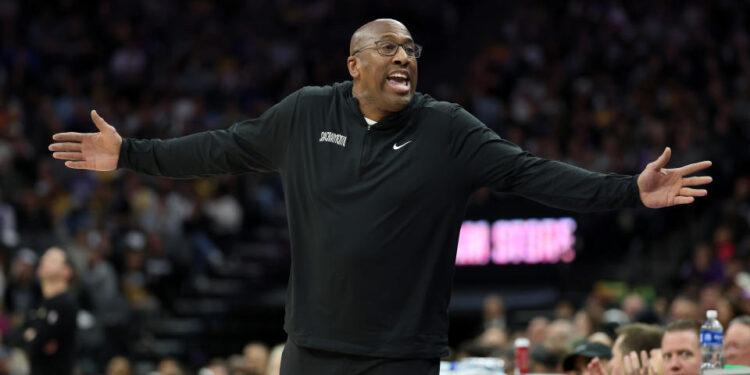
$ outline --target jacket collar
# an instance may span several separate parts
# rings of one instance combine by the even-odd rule
[[[389,129],[403,126],[406,124],[405,120],[409,118],[422,100],[422,94],[417,92],[409,103],[406,108],[398,112],[392,113],[384,118],[372,127],[373,130],[378,130]],[[362,123],[367,124],[364,120],[364,116],[360,110],[358,100],[352,95],[353,81],[346,81],[341,84],[341,88],[345,97],[347,104],[351,111],[362,119]]]

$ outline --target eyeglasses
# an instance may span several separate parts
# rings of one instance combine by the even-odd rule
[[[412,42],[402,43],[396,43],[395,41],[385,40],[379,40],[374,42],[375,46],[371,46],[358,49],[351,54],[353,56],[366,49],[375,48],[380,55],[385,56],[394,56],[398,52],[398,48],[402,46],[408,57],[417,58],[421,57],[422,46]]]

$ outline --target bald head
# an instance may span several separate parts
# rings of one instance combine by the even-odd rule
[[[352,94],[357,100],[362,113],[365,117],[377,122],[390,114],[401,111],[409,104],[415,93],[418,75],[417,62],[417,48],[409,31],[401,22],[391,19],[379,19],[370,22],[357,29],[352,36],[350,47],[350,54],[347,59],[347,66],[353,82]],[[380,50],[381,45],[390,49]],[[384,44],[375,45],[379,41]]]
[[[397,30],[411,36],[411,35],[405,25],[394,19],[388,19],[384,18],[372,21],[365,24],[356,30],[351,37],[350,46],[350,55],[353,55],[355,51],[362,48],[378,39],[385,32]]]

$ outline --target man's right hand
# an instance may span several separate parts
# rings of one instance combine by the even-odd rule
[[[624,367],[624,375],[658,375],[662,373],[661,369],[662,365],[662,357],[660,349],[653,349],[648,353],[643,349],[640,354],[634,351],[623,357]]]
[[[83,169],[101,171],[110,171],[117,168],[120,150],[122,143],[122,138],[117,132],[114,127],[105,122],[93,109],[90,116],[100,132],[96,133],[76,133],[72,132],[53,134],[54,143],[50,144],[49,150],[53,152],[53,157],[62,160],[66,160],[65,166],[74,169]]]

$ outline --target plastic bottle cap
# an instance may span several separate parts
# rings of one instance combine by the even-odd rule
[[[718,315],[716,310],[707,310],[706,315],[707,318],[712,319],[716,319]]]
[[[514,345],[516,347],[528,347],[530,346],[530,342],[529,339],[525,338],[517,338],[516,340],[515,338]]]

